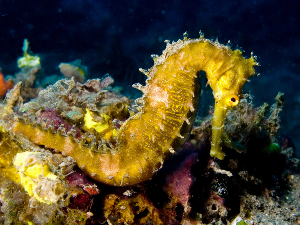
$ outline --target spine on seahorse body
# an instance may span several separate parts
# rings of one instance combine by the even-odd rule
[[[74,158],[80,168],[94,179],[100,182],[115,186],[132,185],[150,179],[153,175],[162,165],[167,155],[180,149],[188,135],[197,111],[199,96],[199,84],[197,80],[198,71],[205,71],[209,84],[212,88],[216,102],[216,108],[213,123],[212,149],[211,155],[220,159],[224,158],[221,148],[222,131],[227,108],[238,103],[242,87],[249,77],[255,72],[253,67],[256,63],[254,57],[247,59],[243,58],[239,50],[232,51],[229,47],[203,38],[197,39],[184,39],[168,45],[162,55],[154,58],[154,66],[148,71],[143,71],[148,77],[145,87],[139,84],[133,85],[144,93],[140,101],[142,105],[140,112],[128,119],[121,127],[118,135],[116,147],[105,151],[96,152],[67,137],[52,133],[17,121],[13,129],[16,134],[22,134],[35,143],[54,149]]]

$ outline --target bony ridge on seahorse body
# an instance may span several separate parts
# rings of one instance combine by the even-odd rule
[[[16,135],[22,134],[34,143],[46,146],[74,158],[80,168],[87,174],[95,180],[106,184],[119,186],[126,185],[132,185],[150,179],[153,175],[162,165],[165,158],[170,154],[180,149],[188,135],[197,111],[200,87],[197,77],[198,71],[205,71],[208,82],[212,89],[215,100],[215,107],[212,130],[211,156],[223,159],[225,155],[222,151],[222,135],[226,111],[230,107],[238,104],[243,86],[250,76],[255,74],[254,66],[258,64],[253,56],[247,59],[243,57],[240,50],[232,50],[228,47],[201,37],[197,39],[191,39],[185,38],[171,44],[168,41],[167,46],[162,55],[154,57],[154,66],[147,71],[141,70],[147,77],[146,85],[135,84],[134,86],[144,93],[143,97],[138,101],[142,103],[141,111],[129,118],[120,128],[115,147],[105,151],[96,152],[67,137],[57,134],[20,122],[15,123],[13,130]]]

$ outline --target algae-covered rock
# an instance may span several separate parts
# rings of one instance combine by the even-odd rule
[[[47,154],[39,152],[27,152],[18,153],[15,157],[14,164],[20,176],[20,183],[24,188],[29,195],[33,197],[39,201],[44,203],[49,204],[55,203],[67,206],[69,202],[65,198],[68,196],[67,187],[60,179],[60,178],[51,171],[51,167],[54,167],[47,158]]]
[[[104,203],[104,208],[105,216],[111,224],[116,225],[123,224],[142,225],[151,224],[162,225],[163,223],[159,216],[159,212],[147,198],[141,194],[137,194],[133,196],[128,197],[123,195],[119,196],[115,194],[111,194],[106,196]]]

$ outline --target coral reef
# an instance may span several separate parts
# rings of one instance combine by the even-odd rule
[[[254,76],[255,56],[245,59],[239,50],[232,50],[227,46],[205,39],[201,35],[200,39],[183,39],[171,44],[167,41],[167,47],[161,56],[154,56],[154,66],[147,71],[140,69],[147,76],[146,85],[136,84],[132,86],[142,91],[144,96],[134,102],[117,92],[110,85],[115,81],[107,74],[101,79],[91,79],[84,83],[76,82],[76,76],[60,80],[37,93],[36,73],[41,70],[40,66],[24,65],[14,79],[16,86],[7,93],[5,100],[0,105],[0,154],[1,220],[7,224],[119,224],[202,224],[259,223],[267,221],[264,214],[269,213],[273,219],[280,212],[285,213],[279,218],[283,222],[294,222],[299,220],[298,187],[299,177],[296,173],[299,168],[299,160],[295,159],[292,141],[287,136],[279,137],[280,119],[279,114],[284,106],[284,95],[279,92],[272,107],[265,103],[259,107],[253,106],[251,94],[242,94],[243,86],[250,76]],[[215,107],[206,118],[196,118],[200,91],[198,71],[205,71],[208,83],[212,88],[215,101]],[[24,58],[29,44],[24,43]]]
[[[211,155],[220,158],[224,158],[221,148],[223,125],[227,108],[238,104],[242,87],[249,77],[255,73],[253,67],[256,63],[254,58],[247,59],[243,58],[239,50],[232,51],[229,47],[200,37],[200,39],[185,39],[168,45],[162,56],[154,58],[155,65],[147,72],[144,71],[148,78],[144,87],[139,84],[134,85],[145,94],[139,101],[142,105],[140,112],[131,117],[118,129],[113,126],[111,115],[103,114],[103,110],[98,108],[78,107],[84,115],[85,126],[80,129],[89,130],[93,127],[98,132],[101,138],[89,136],[91,148],[85,147],[86,143],[80,143],[70,136],[74,129],[70,132],[62,123],[61,132],[66,135],[70,133],[69,137],[63,136],[20,121],[15,123],[12,130],[17,135],[21,134],[37,144],[43,145],[74,158],[80,168],[95,180],[104,183],[118,186],[135,184],[149,179],[162,165],[166,157],[180,149],[188,135],[198,108],[199,86],[197,79],[197,71],[205,70],[209,83],[213,90],[216,101],[213,128]],[[53,98],[54,93],[49,91],[56,88],[50,87],[45,90],[48,94],[48,98]],[[67,91],[73,93],[75,84],[70,83]],[[98,116],[92,119],[91,110],[98,111]],[[37,106],[52,109],[56,107],[47,107],[48,103]],[[37,115],[30,115],[30,110],[26,110],[26,116],[32,117]],[[78,106],[78,100],[70,98],[65,101],[75,101]],[[57,89],[67,89],[58,85]],[[103,91],[99,91],[96,95],[101,95]],[[103,144],[102,140],[109,142]],[[42,97],[47,96],[42,92]],[[47,103],[52,100],[46,99]],[[37,120],[37,124],[42,125]],[[31,100],[36,102],[40,100]]]

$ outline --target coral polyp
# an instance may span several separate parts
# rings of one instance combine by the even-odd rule
[[[157,170],[161,168],[166,157],[180,149],[188,136],[198,108],[200,87],[197,77],[199,71],[205,71],[208,82],[212,89],[215,99],[215,114],[214,112],[211,156],[223,159],[224,155],[221,145],[224,121],[227,108],[237,105],[240,97],[242,88],[247,79],[255,73],[254,68],[257,64],[254,57],[245,60],[240,50],[232,50],[228,47],[201,37],[197,39],[183,39],[168,45],[162,55],[154,58],[154,66],[147,71],[142,70],[148,78],[145,86],[138,84],[133,85],[144,93],[143,97],[138,100],[141,105],[139,112],[127,119],[118,130],[114,125],[113,118],[109,113],[101,112],[101,108],[93,108],[88,105],[80,108],[81,113],[85,115],[85,123],[90,125],[93,121],[88,119],[92,110],[106,116],[104,129],[99,129],[100,133],[96,133],[85,140],[79,140],[74,134],[75,128],[69,131],[63,126],[56,131],[40,124],[34,125],[30,122],[18,121],[13,124],[13,131],[16,136],[21,134],[36,144],[45,146],[56,151],[74,158],[78,166],[87,174],[96,181],[115,186],[132,185],[150,179]],[[112,130],[116,132],[109,138],[103,138]],[[69,93],[75,88],[76,84],[69,84]],[[74,99],[64,96],[63,101],[69,98],[69,102]],[[103,127],[101,120],[97,125]],[[38,107],[46,108],[45,104]],[[30,109],[26,115],[30,115]],[[100,95],[101,91],[95,95]]]

